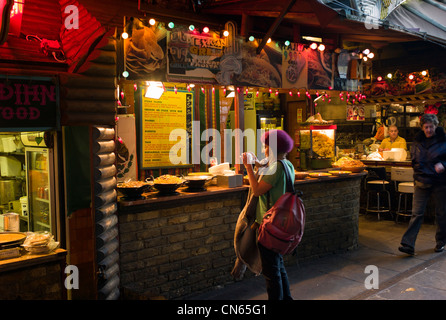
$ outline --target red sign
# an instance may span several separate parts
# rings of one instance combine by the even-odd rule
[[[0,0],[0,45],[2,45],[6,40],[8,35],[9,27],[10,17],[12,6],[14,2],[13,0]]]
[[[50,129],[58,127],[58,86],[52,78],[40,77],[30,77],[8,76],[0,75],[0,131],[14,130],[14,128],[41,128]]]

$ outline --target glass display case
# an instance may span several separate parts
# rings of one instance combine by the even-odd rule
[[[46,148],[25,148],[27,173],[28,177],[27,178],[29,221],[29,229],[33,231],[47,231],[52,232],[53,209],[52,188],[53,187],[51,169],[51,164],[50,159],[52,158],[51,151],[53,150]]]
[[[305,170],[312,169],[322,169],[331,167],[331,163],[335,160],[336,152],[336,133],[337,125],[307,125],[303,124],[299,126],[299,132],[297,145],[299,149],[301,168]]]

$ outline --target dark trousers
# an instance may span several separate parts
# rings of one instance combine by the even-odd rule
[[[262,273],[266,281],[266,287],[269,300],[292,300],[290,292],[289,284],[286,270],[285,269],[282,255],[266,248],[259,243],[258,245],[262,263]]]
[[[437,227],[435,239],[438,244],[442,245],[446,244],[446,185],[433,185],[433,186],[426,188],[415,187],[412,210],[412,214],[407,231],[405,233],[402,238],[401,243],[402,245],[406,245],[414,248],[416,239],[419,231],[424,219],[424,214],[429,198],[432,196],[434,202]]]

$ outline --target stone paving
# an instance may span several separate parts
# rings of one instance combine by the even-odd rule
[[[399,242],[407,226],[407,222],[396,223],[390,220],[377,220],[375,216],[371,215],[366,216],[360,215],[359,222],[359,248],[348,252],[330,255],[294,266],[287,267],[292,296],[296,300],[441,300],[446,299],[446,253],[434,253],[436,226],[432,223],[424,223],[417,239],[414,256],[409,256],[398,251]],[[267,299],[263,277],[259,276],[232,283],[223,287],[219,287],[214,290],[188,297],[194,300],[263,300]],[[378,272],[365,272],[367,266],[376,266]],[[378,274],[379,281],[371,282],[370,276]],[[378,288],[367,289],[366,284],[378,284]]]

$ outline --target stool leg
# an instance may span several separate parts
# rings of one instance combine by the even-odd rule
[[[378,190],[377,195],[377,208],[378,222],[380,219],[380,211],[379,213],[380,209],[380,193]]]
[[[396,218],[396,222],[398,222],[399,212],[400,214],[401,199],[402,194],[400,192],[399,194],[398,209],[397,208]]]
[[[388,204],[389,212],[392,218],[393,218],[393,215],[391,211],[391,202],[390,193],[391,192],[387,191],[386,190],[388,199]]]
[[[366,211],[365,215],[369,214],[368,213],[369,207],[369,193],[371,192],[367,191],[366,207]]]
[[[404,194],[404,202],[405,212],[407,215],[407,194]]]

